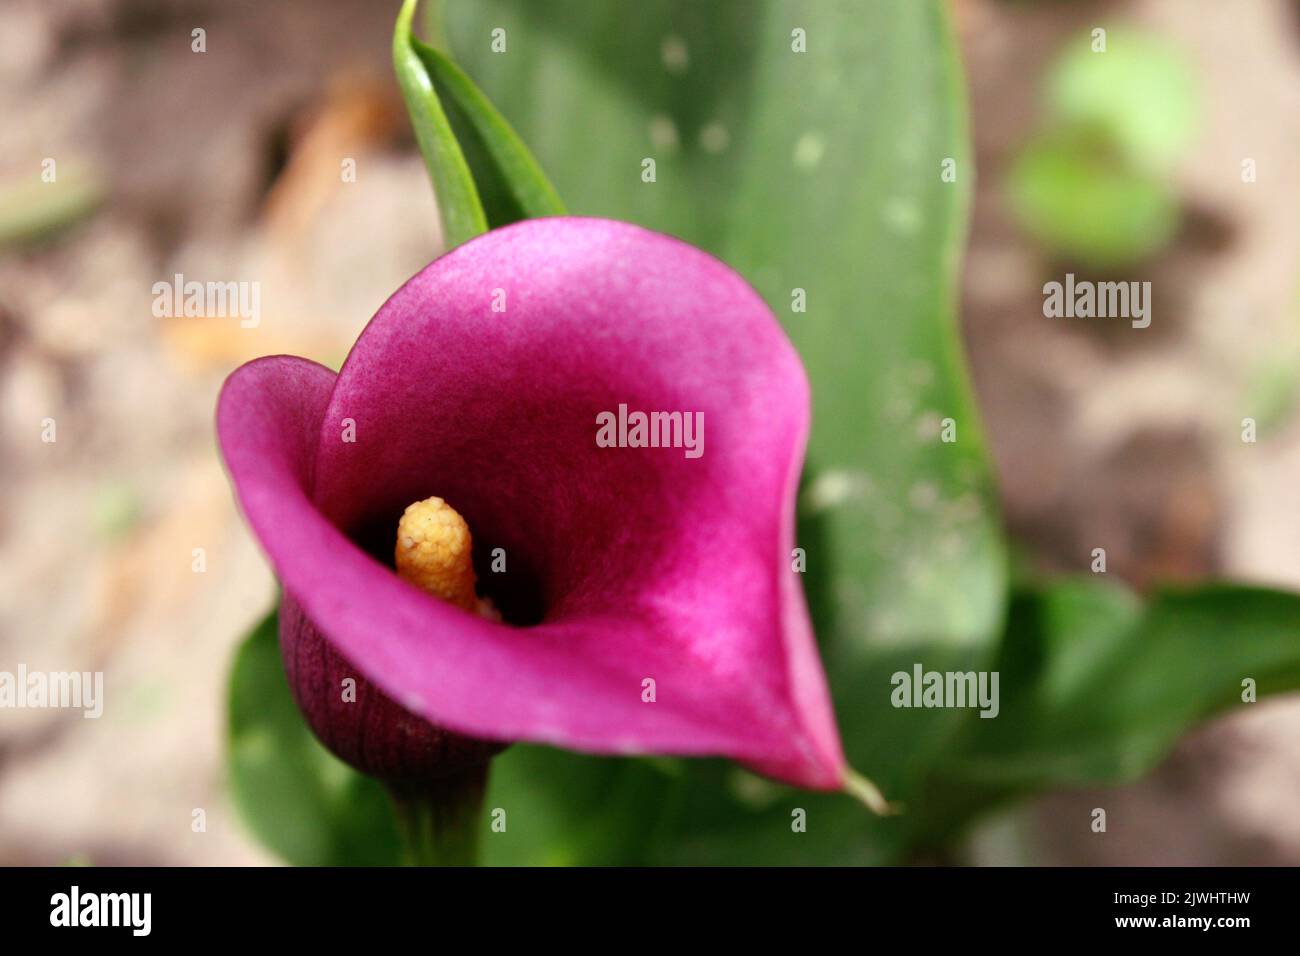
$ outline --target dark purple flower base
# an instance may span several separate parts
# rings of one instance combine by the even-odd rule
[[[296,701],[313,732],[330,751],[357,770],[402,789],[454,775],[485,764],[509,744],[467,737],[439,727],[408,711],[372,684],[325,640],[290,594],[284,594],[280,612],[280,646],[288,680]],[[355,694],[345,694],[344,680],[355,679]]]

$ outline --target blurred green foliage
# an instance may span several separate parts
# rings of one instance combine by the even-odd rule
[[[1091,128],[1112,143],[1125,160],[1137,168],[1162,173],[1180,159],[1195,137],[1199,120],[1199,98],[1194,73],[1184,53],[1161,38],[1131,29],[1108,31],[1105,51],[1094,51],[1092,39],[1084,39],[1067,47],[1050,69],[1045,85],[1047,111],[1052,120],[1066,127]]]
[[[99,173],[88,164],[69,160],[60,167],[42,168],[41,172],[23,180],[0,183],[0,252],[37,245],[53,238],[91,218],[104,202],[105,188]]]
[[[1103,50],[1095,49],[1096,39],[1087,36],[1067,47],[1049,69],[1044,88],[1042,127],[1030,138],[1008,173],[1007,186],[1011,207],[1025,228],[1053,254],[1091,266],[1125,265],[1164,248],[1179,225],[1179,202],[1174,177],[1177,163],[1194,140],[1199,120],[1199,98],[1191,67],[1180,52],[1159,39],[1131,30],[1110,30]]]
[[[1095,267],[1123,265],[1135,262],[1167,245],[1179,225],[1179,203],[1170,183],[1129,169],[1089,135],[1056,134],[1037,138],[1024,148],[1010,171],[1011,205],[1022,224],[1046,249],[1061,257]]]

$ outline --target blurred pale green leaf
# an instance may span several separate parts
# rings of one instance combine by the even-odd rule
[[[971,177],[960,74],[943,3],[893,0],[870,4],[658,0],[627,9],[596,0],[451,2],[443,3],[450,50],[538,155],[574,213],[621,218],[680,236],[719,255],[753,282],[788,328],[809,370],[816,407],[799,542],[808,552],[807,585],[850,761],[902,799],[955,720],[951,711],[897,711],[889,705],[890,673],[918,662],[935,669],[974,668],[991,653],[1004,589],[1003,555],[980,429],[969,394],[954,317],[954,285]],[[761,829],[783,817],[778,838],[796,855],[810,855],[812,838],[791,844],[788,812],[752,811],[739,802],[734,822],[739,858],[760,852],[747,816]],[[850,829],[823,834],[826,850],[859,860],[870,853],[853,841],[877,824],[845,797],[809,797],[841,810]],[[689,803],[699,795],[688,768],[680,799]],[[956,442],[938,440],[944,418],[955,422]],[[492,52],[492,30],[504,29],[505,52]],[[645,159],[655,160],[655,182],[642,181]],[[806,295],[806,311],[793,311],[797,288]],[[808,52],[793,52],[800,30]]]
[[[54,239],[68,229],[90,218],[102,205],[106,192],[102,177],[88,164],[70,160],[52,168],[53,181],[45,181],[44,170],[19,179],[0,183],[0,252],[37,244]]]
[[[1008,178],[1008,195],[1012,208],[1024,226],[1052,252],[1087,265],[1097,267],[1125,265],[1160,250],[1174,234],[1180,221],[1179,204],[1168,181],[1124,165],[1104,147],[1081,136],[1059,136],[1038,138],[1025,147],[1012,166]]]
[[[1290,336],[1277,336],[1271,343],[1267,354],[1257,357],[1248,373],[1247,393],[1244,402],[1244,407],[1251,409],[1261,440],[1266,440],[1274,433],[1280,432],[1294,417],[1300,405],[1300,384],[1294,371],[1300,364],[1300,350],[1294,333]]]
[[[1083,38],[1067,47],[1051,67],[1046,82],[1046,105],[1051,121],[1065,127],[1090,129],[1117,147],[1127,162],[1144,171],[1165,174],[1191,144],[1199,122],[1199,98],[1194,71],[1186,55],[1164,38],[1133,29],[1112,29],[1107,32],[1105,52],[1094,52],[1091,38]]]
[[[289,863],[302,866],[353,865],[397,865],[402,860],[389,797],[378,782],[361,775],[329,754],[310,732],[293,699],[284,673],[278,646],[276,613],[266,617],[241,644],[235,660],[229,687],[229,736],[226,767],[233,802],[249,829],[259,841]]]
[[[1104,51],[1094,49],[1091,36],[1069,44],[1057,57],[1045,77],[1044,113],[1040,126],[1012,165],[1007,182],[1010,205],[1027,230],[1052,253],[1090,266],[1125,266],[1159,250],[1169,242],[1179,225],[1179,203],[1173,178],[1176,163],[1193,142],[1199,119],[1199,96],[1187,57],[1163,39],[1132,29],[1107,30]]]

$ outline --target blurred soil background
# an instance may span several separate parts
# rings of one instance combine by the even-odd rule
[[[968,1],[958,5],[970,100],[978,181],[962,288],[964,337],[997,468],[1005,517],[1027,565],[1037,571],[1089,573],[1094,547],[1107,549],[1107,571],[1139,587],[1213,577],[1300,588],[1300,420],[1296,419],[1300,350],[1300,4],[1281,0],[1150,0],[1105,3]],[[1087,270],[1037,247],[1008,210],[1006,178],[1018,152],[1042,118],[1042,77],[1065,44],[1122,24],[1161,38],[1184,56],[1196,81],[1200,118],[1195,137],[1172,166],[1172,188],[1182,209],[1182,224],[1166,246],[1116,277],[1152,281],[1152,324],[1143,330],[1116,319],[1043,319],[1043,283]],[[989,827],[977,846],[988,860],[1091,864],[1300,864],[1300,699],[1269,701],[1195,731],[1149,779],[1132,787],[1048,797],[1034,812]],[[1108,833],[1092,834],[1090,810],[1107,809]],[[1242,442],[1242,418],[1257,419],[1258,442]],[[1256,160],[1258,181],[1242,182],[1244,158]]]
[[[0,669],[105,670],[108,707],[99,721],[60,711],[6,711],[0,723],[0,864],[227,864],[275,862],[244,833],[225,796],[222,775],[225,682],[236,641],[272,602],[275,582],[237,515],[212,440],[212,413],[222,378],[247,357],[289,351],[336,366],[376,307],[439,249],[434,203],[391,76],[389,44],[396,4],[343,0],[2,0],[0,13],[0,461]],[[1291,0],[1136,0],[1112,3],[957,0],[957,19],[968,76],[978,176],[962,294],[965,337],[1020,561],[1037,572],[1088,572],[1093,547],[1107,548],[1109,573],[1138,585],[1220,576],[1300,588],[1300,434],[1295,372],[1300,346],[1300,9]],[[1201,127],[1172,177],[1183,219],[1176,236],[1131,272],[1154,283],[1153,325],[1042,318],[1042,284],[1073,268],[1026,233],[1007,207],[1005,175],[1040,118],[1040,79],[1066,42],[1121,22],[1166,38],[1190,60],[1201,89]],[[1271,701],[1197,731],[1145,782],[1113,791],[1060,794],[989,822],[971,841],[970,858],[983,862],[1300,864],[1300,700]],[[173,277],[261,282],[261,320],[154,318],[152,285]],[[39,178],[44,159],[57,161],[57,201]],[[1109,833],[1091,834],[1089,810],[1107,807]],[[1259,419],[1259,442],[1241,442],[1241,418]],[[1241,182],[1242,157],[1258,161],[1258,182]],[[57,420],[57,443],[40,442],[42,419]],[[191,52],[193,28],[206,29],[207,53]],[[356,160],[356,182],[341,181],[342,160]],[[206,833],[190,828],[196,808],[206,811]],[[191,570],[199,547],[207,570]]]

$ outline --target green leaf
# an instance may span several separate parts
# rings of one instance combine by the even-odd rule
[[[557,193],[530,152],[509,124],[462,70],[438,50],[414,39],[413,46],[431,77],[474,178],[489,226],[495,228],[527,218],[564,215],[565,209]]]
[[[1242,700],[1244,680],[1254,680],[1258,696],[1300,688],[1300,595],[1226,584],[1158,592],[1145,606],[1126,590],[1093,582],[1070,582],[1016,595],[999,659],[1001,712],[994,720],[969,716],[944,771],[946,777],[993,785],[1026,788],[1114,783],[1134,779],[1149,770],[1191,726],[1218,712],[1250,706]]]
[[[1104,52],[1094,52],[1090,38],[1082,38],[1068,46],[1051,66],[1046,82],[1046,104],[1050,122],[1068,128],[1093,130],[1096,136],[1116,145],[1128,163],[1139,169],[1165,175],[1192,142],[1199,124],[1201,107],[1194,69],[1184,53],[1159,36],[1135,30],[1109,30]]]
[[[479,195],[468,165],[441,104],[423,60],[416,49],[411,31],[412,20],[418,0],[405,0],[397,18],[393,41],[394,65],[400,88],[407,107],[417,141],[432,181],[442,223],[444,245],[448,250],[488,230],[488,224]]]
[[[69,160],[57,169],[57,178],[50,183],[36,175],[0,183],[0,253],[12,247],[25,247],[51,240],[66,230],[89,219],[103,204],[106,192],[102,178],[95,169]]]
[[[992,653],[1005,586],[1000,532],[980,425],[967,383],[955,316],[956,267],[965,231],[968,187],[972,179],[959,66],[942,3],[889,2],[869,5],[772,4],[757,47],[746,154],[734,158],[739,178],[722,256],[753,281],[785,323],[809,371],[814,393],[814,425],[809,450],[812,478],[803,497],[804,526],[821,518],[825,543],[808,554],[809,576],[825,574],[826,601],[813,608],[847,754],[857,769],[876,779],[889,798],[908,801],[912,784],[953,721],[951,715],[892,708],[889,675],[916,662],[938,670],[973,668]],[[808,54],[790,53],[790,33],[795,26],[807,30]],[[807,290],[807,313],[791,312],[793,288]],[[939,440],[944,418],[954,422],[956,442]],[[954,163],[956,183],[941,178],[945,159]]]
[[[379,782],[364,777],[333,757],[318,743],[298,711],[285,677],[278,646],[277,616],[273,611],[255,628],[237,652],[230,683],[227,770],[233,802],[255,838],[289,863],[303,866],[352,865],[397,865],[401,860],[398,837],[388,796]]]
[[[1224,584],[1160,592],[1145,604],[1127,589],[1088,579],[1019,590],[1011,604],[1006,635],[995,668],[1000,674],[1000,713],[994,719],[967,712],[961,732],[951,741],[948,754],[925,783],[915,811],[907,817],[908,843],[915,848],[942,848],[958,837],[976,817],[1000,804],[1049,788],[1107,785],[1133,780],[1152,768],[1191,726],[1217,713],[1250,705],[1242,701],[1244,678],[1254,679],[1258,695],[1300,688],[1300,595]]]
[[[1011,208],[1028,231],[1050,251],[1094,267],[1123,266],[1163,249],[1175,233],[1181,219],[1178,200],[1168,180],[1127,167],[1112,153],[1085,135],[1039,137],[1025,147],[1009,171],[1007,185]]]
[[[489,813],[499,809],[505,812],[505,831],[490,830],[482,841],[482,862],[486,865],[534,866],[615,865],[632,860],[648,861],[662,829],[662,816],[682,771],[677,761],[652,759],[600,758],[518,743],[493,760],[485,806]]]
[[[1174,165],[1195,136],[1200,104],[1191,67],[1181,53],[1158,38],[1137,31],[1110,30],[1104,51],[1095,51],[1088,37],[1068,45],[1051,67],[1046,80],[1044,125],[1019,155],[1008,176],[1009,203],[1027,230],[1051,251],[1092,266],[1125,265],[1160,250],[1173,236],[1179,224],[1179,201],[1171,176]]]
[[[944,3],[892,0],[864,5],[739,0],[642,2],[632,18],[622,6],[590,0],[451,0],[444,5],[451,50],[537,153],[575,213],[625,219],[674,234],[716,253],[752,281],[786,325],[812,378],[815,409],[799,542],[808,552],[807,586],[849,758],[857,768],[903,800],[957,721],[952,711],[896,710],[889,705],[890,673],[918,662],[932,669],[970,669],[988,660],[1000,625],[1005,582],[1003,550],[983,439],[964,370],[955,318],[955,277],[972,177],[960,74]],[[868,857],[849,831],[811,826],[789,852],[808,857],[816,831],[829,854]],[[898,823],[879,824],[846,797],[831,797],[866,835],[888,842]],[[740,858],[759,847],[752,830],[736,827]],[[492,30],[505,30],[506,53],[491,52]],[[945,418],[955,421],[957,441],[938,440]],[[806,290],[807,311],[793,312],[794,289]],[[776,818],[744,812],[764,833]],[[807,53],[792,51],[794,30],[804,30]],[[642,181],[645,159],[655,159],[655,182]],[[682,839],[709,839],[698,825]],[[791,829],[784,814],[778,846]],[[957,181],[944,181],[945,160]]]

